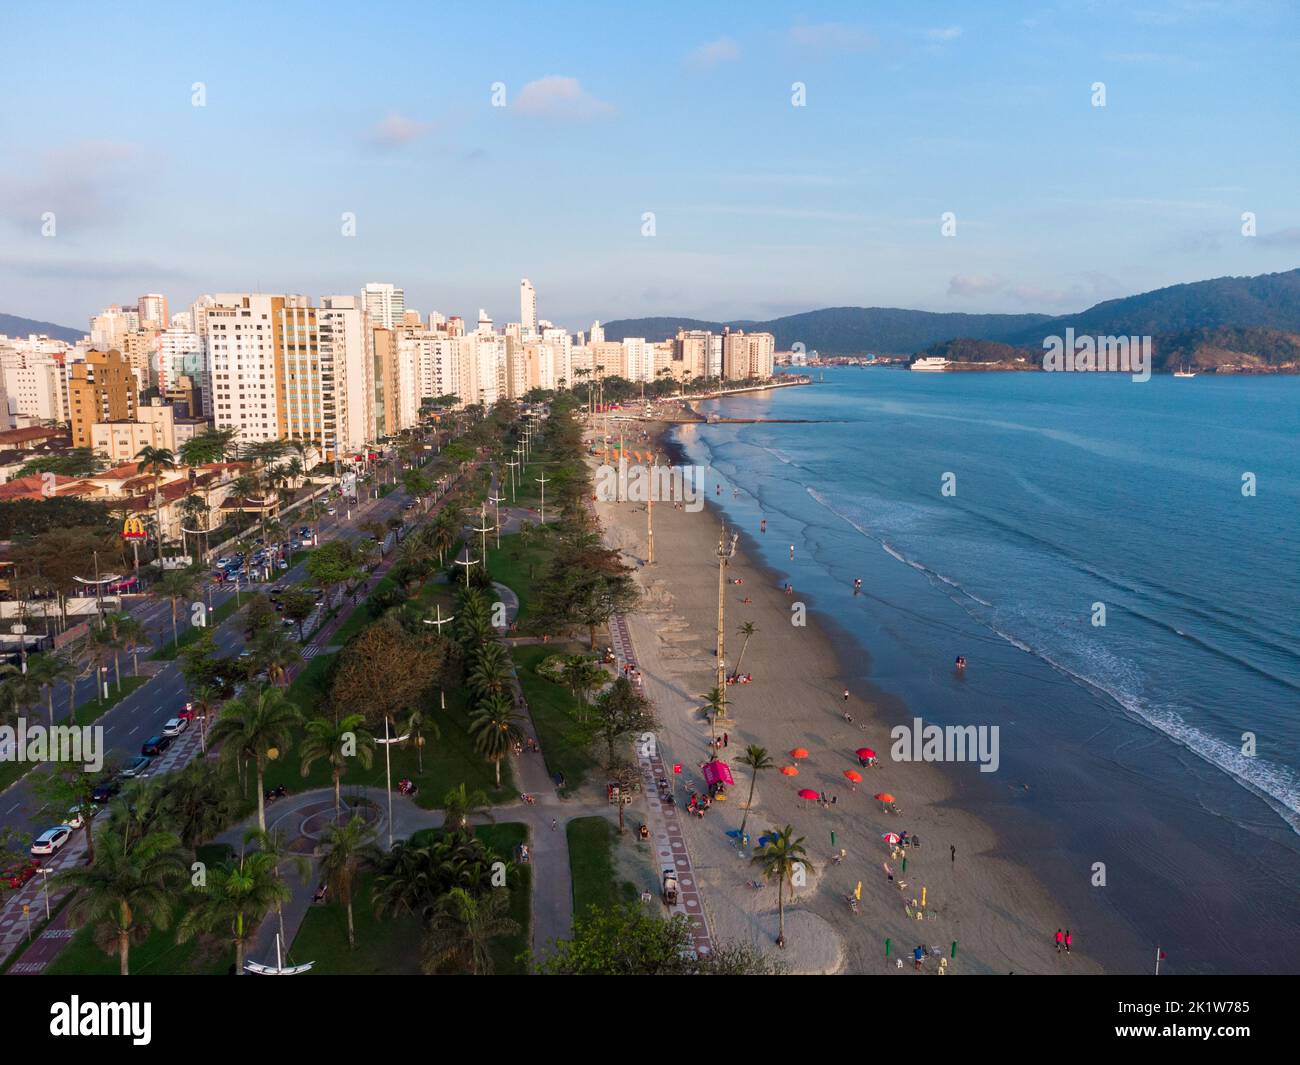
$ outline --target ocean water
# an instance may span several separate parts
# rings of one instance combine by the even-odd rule
[[[1183,923],[1212,920],[1204,898],[1229,897],[1246,861],[1258,884],[1273,885],[1295,875],[1300,822],[1300,378],[1131,380],[1122,375],[916,374],[899,369],[826,369],[823,383],[706,403],[723,417],[809,419],[801,424],[710,424],[680,429],[677,438],[691,461],[711,468],[709,495],[757,546],[764,559],[873,657],[872,680],[930,719],[1003,725],[1003,776],[1052,798],[1025,810],[1044,819],[1036,831],[1066,836],[1056,823],[1067,808],[1088,825],[1069,828],[1082,852],[1119,846],[1154,900],[1135,890],[1126,907],[1114,891],[1105,903],[1130,929],[1183,904]],[[1230,929],[1196,951],[1203,968],[1223,968],[1243,943]],[[1201,847],[1223,865],[1198,894],[1183,885]],[[1299,914],[1293,878],[1279,912]],[[957,653],[970,661],[964,675],[951,668]],[[863,578],[864,595],[852,596],[853,578]],[[1267,905],[1252,920],[1271,925]]]

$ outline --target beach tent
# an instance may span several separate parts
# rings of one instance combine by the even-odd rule
[[[728,765],[720,761],[712,761],[705,763],[703,769],[704,782],[708,785],[719,783],[730,786],[734,785],[734,780]]]

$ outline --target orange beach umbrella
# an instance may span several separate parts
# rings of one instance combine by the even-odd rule
[[[797,768],[793,766],[784,766],[781,770],[782,774],[788,777],[797,776],[799,772]]]
[[[878,793],[873,797],[877,800],[883,803],[890,803],[895,802],[895,798],[890,793]]]
[[[845,770],[843,775],[852,782],[862,782],[863,777],[857,770]]]
[[[791,757],[797,761],[798,760],[809,758],[809,753],[807,749],[801,747],[797,747],[789,752]]]

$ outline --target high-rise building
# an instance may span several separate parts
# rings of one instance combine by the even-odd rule
[[[722,376],[728,380],[763,379],[771,377],[773,372],[775,345],[774,335],[767,333],[750,333],[723,331]]]
[[[522,331],[524,337],[531,337],[538,334],[537,298],[535,289],[529,279],[523,278],[520,285],[520,320]]]
[[[93,426],[104,421],[135,421],[136,403],[135,384],[131,368],[121,352],[90,350],[85,360],[70,365],[68,381],[69,411],[73,447],[88,448],[93,446]]]
[[[139,297],[137,308],[137,312],[139,319],[139,328],[149,330],[165,329],[169,326],[168,305],[167,298],[161,294],[152,293]]]
[[[367,283],[362,290],[361,298],[363,311],[368,315],[375,327],[391,330],[402,325],[405,314],[405,301],[404,290],[389,283]]]
[[[604,329],[598,319],[592,324],[588,340],[592,343],[602,343],[605,339]]]
[[[307,299],[301,296],[272,296],[259,294],[219,293],[205,312],[205,343],[211,382],[211,415],[217,429],[236,429],[239,443],[244,444],[278,439],[280,435],[275,350],[275,323],[286,302],[291,306],[307,306]]]

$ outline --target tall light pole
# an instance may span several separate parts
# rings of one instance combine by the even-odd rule
[[[543,472],[542,477],[533,479],[539,483],[541,487],[540,508],[540,520],[543,525],[545,523],[544,504],[545,506],[544,491],[545,483],[552,479],[547,478]]]
[[[471,527],[471,530],[481,533],[481,545],[482,557],[486,568],[486,533],[494,528],[486,525],[486,504],[481,504],[481,512],[480,519],[483,524],[479,527]]]
[[[409,734],[390,738],[389,721],[386,713],[384,717],[385,731],[384,739],[374,741],[384,745],[385,751],[388,818],[387,832],[389,850],[393,848],[392,815],[391,759],[390,751],[393,744],[402,742],[407,739]]]
[[[494,493],[487,499],[494,503],[495,511],[496,547],[500,549],[500,535],[501,525],[499,511],[499,507],[500,503],[505,501],[504,496]]]
[[[469,588],[469,569],[480,560],[471,559],[467,544],[464,549],[464,559],[458,558],[454,560],[455,564],[465,567],[465,587]]]
[[[511,486],[511,501],[515,503],[516,497],[515,470],[522,464],[516,460],[510,460],[505,464],[510,468]]]
[[[652,452],[652,460],[649,483],[649,489],[647,493],[647,564],[654,564],[653,513],[654,497],[656,481],[655,472],[657,465],[657,453]]]
[[[734,555],[739,534],[733,533],[729,538],[724,524],[717,549],[717,556],[719,565],[718,576],[717,641],[716,648],[716,686],[720,692],[725,692],[726,681],[725,670],[725,595],[726,571],[730,560]]]
[[[440,636],[442,626],[449,623],[454,620],[454,615],[450,616],[446,619],[441,618],[441,609],[440,604],[436,604],[436,619],[423,619],[423,623],[427,625],[435,625]],[[440,683],[440,707],[444,712],[446,708],[445,701],[445,692]]]

